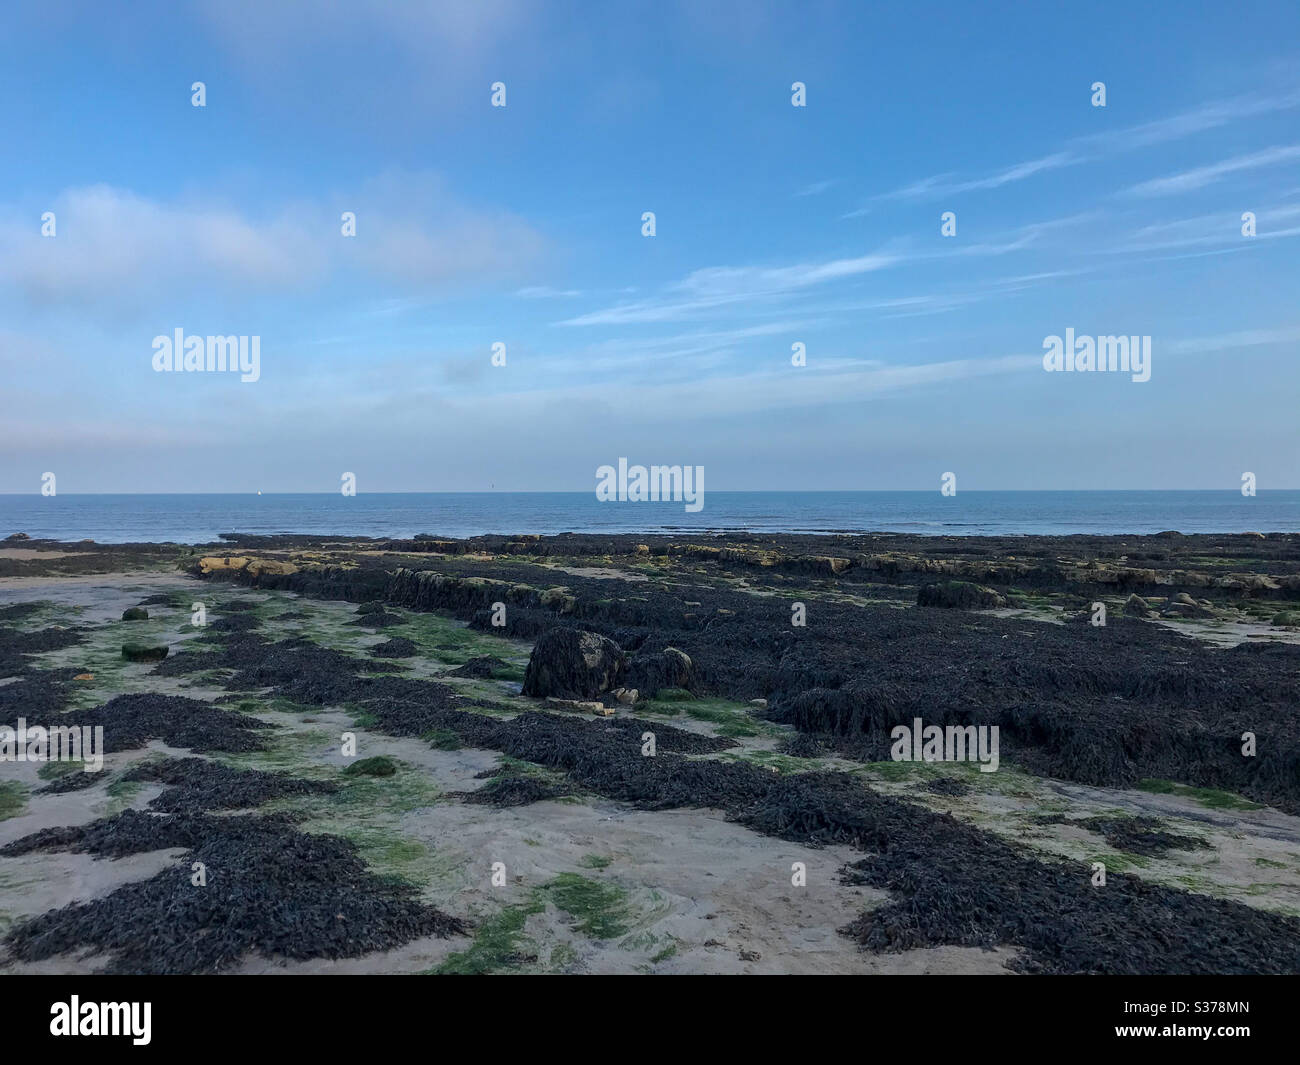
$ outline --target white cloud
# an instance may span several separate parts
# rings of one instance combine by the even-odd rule
[[[985,177],[952,182],[949,174],[932,176],[876,198],[878,199],[932,199],[969,192],[996,188],[1023,180],[1036,174],[1082,162],[1081,158],[1068,151],[1060,151],[1047,156],[1013,165]]]
[[[226,207],[159,203],[107,185],[68,189],[47,206],[56,214],[56,237],[41,236],[40,212],[7,209],[0,224],[0,283],[15,285],[33,304],[88,305],[110,302],[182,281],[213,278],[243,287],[282,287],[300,283],[318,274],[322,240],[289,214],[260,225]]]
[[[458,202],[435,175],[400,172],[374,179],[346,198],[346,208],[357,212],[357,237],[345,239],[340,232],[340,209],[323,204],[293,203],[262,219],[215,202],[151,200],[126,190],[103,185],[68,189],[41,207],[11,205],[0,210],[0,286],[12,286],[33,307],[111,308],[115,314],[142,302],[201,287],[236,293],[303,288],[347,268],[350,258],[367,273],[408,286],[424,286],[469,278],[510,276],[534,261],[544,247],[542,237],[521,219],[504,212],[477,209]],[[55,211],[57,236],[41,236],[41,213]]]
[[[954,180],[951,172],[932,176],[873,198],[877,200],[888,199],[921,200],[996,188],[1023,180],[1040,173],[1087,162],[1096,155],[1128,151],[1154,144],[1179,139],[1244,119],[1300,107],[1300,91],[1290,91],[1272,96],[1248,95],[1221,102],[1213,102],[1170,117],[1116,131],[1078,137],[1068,143],[1073,146],[1040,158],[1016,164],[981,178]],[[852,218],[868,213],[869,207],[864,206],[841,217]]]
[[[832,180],[823,180],[811,183],[794,194],[796,198],[820,195],[832,187],[836,182]]]
[[[1257,152],[1238,156],[1213,164],[1193,169],[1169,176],[1140,183],[1125,190],[1126,194],[1147,197],[1168,195],[1191,191],[1216,182],[1228,174],[1269,166],[1292,159],[1300,158],[1300,145],[1274,147]]]
[[[941,386],[979,377],[1041,370],[1041,355],[1016,355],[980,360],[954,360],[930,364],[880,366],[873,360],[836,360],[820,367],[814,364],[800,370],[711,377],[704,382],[696,378],[662,384],[636,386],[636,421],[671,421],[716,418],[775,410],[860,402],[878,396],[911,389]],[[551,405],[588,410],[611,399],[608,385],[592,384],[566,388],[502,394],[491,398],[516,415],[529,416]]]
[[[1230,350],[1249,347],[1300,342],[1300,326],[1247,330],[1221,335],[1170,341],[1166,349],[1175,354],[1194,354]]]
[[[666,288],[664,297],[622,304],[562,321],[561,325],[581,326],[644,323],[677,320],[751,301],[778,296],[828,282],[849,278],[884,269],[901,260],[892,253],[878,252],[858,257],[783,267],[710,267],[697,270]]]
[[[584,295],[580,290],[562,290],[543,285],[544,286],[531,286],[518,289],[515,294],[520,298],[533,299],[574,298]]]
[[[1114,250],[1121,251],[1148,251],[1189,246],[1243,243],[1241,212],[1232,210],[1211,214],[1207,214],[1144,226],[1133,234],[1132,243]],[[1280,226],[1279,223],[1300,218],[1300,204],[1272,207],[1256,211],[1257,233],[1256,240],[1265,240],[1296,235],[1300,230],[1293,226]]]
[[[1234,98],[1226,101],[1209,103],[1176,115],[1109,133],[1090,135],[1080,139],[1077,143],[1092,143],[1113,151],[1129,150],[1178,139],[1245,119],[1284,110],[1300,107],[1300,91],[1292,91],[1270,96],[1254,94]]]

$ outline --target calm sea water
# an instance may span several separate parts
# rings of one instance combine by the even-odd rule
[[[703,510],[692,515],[681,503],[599,502],[592,493],[451,493],[223,495],[0,495],[0,538],[14,531],[59,540],[93,539],[99,542],[209,542],[224,532],[325,534],[406,537],[421,533],[460,537],[488,533],[747,531],[798,532],[877,531],[945,535],[1185,532],[1300,531],[1300,490],[1274,490],[1247,499],[1236,491],[1000,492],[962,491],[950,498],[935,492],[708,492]]]

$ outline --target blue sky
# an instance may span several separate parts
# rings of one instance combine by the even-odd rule
[[[0,492],[38,492],[43,471],[56,472],[60,492],[335,491],[345,470],[366,490],[592,490],[596,466],[618,461],[706,466],[709,489],[935,489],[946,470],[966,489],[1235,488],[1250,470],[1263,488],[1300,487],[1300,14],[1295,3],[1026,5],[794,3],[255,2],[84,4],[8,4],[0,18],[0,373]],[[1043,339],[1066,332],[1152,336],[1152,380],[1044,372]],[[260,335],[262,378],[153,372],[151,340],[180,327],[188,334]],[[341,212],[357,213],[357,237],[340,235]],[[792,82],[807,84],[807,107],[791,107]],[[957,236],[940,236],[942,212],[956,212]],[[506,83],[507,107],[489,106],[494,81]],[[192,82],[206,83],[207,107],[191,107]],[[57,237],[40,236],[44,211],[56,212]],[[641,236],[642,212],[656,212],[657,235]],[[792,343],[806,344],[807,366],[790,366]],[[1107,107],[1091,106],[1093,82],[1106,83]],[[1257,215],[1257,237],[1240,234],[1245,211]],[[489,362],[496,341],[506,343],[506,366]]]

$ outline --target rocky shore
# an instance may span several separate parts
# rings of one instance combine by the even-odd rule
[[[963,538],[895,536],[530,536],[388,540],[228,534],[209,546],[0,541],[0,726],[18,718],[104,727],[106,767],[95,775],[0,762],[0,971],[247,971],[303,965],[382,971],[776,971],[1300,972],[1300,534]],[[996,772],[967,759],[899,760],[893,731],[912,724],[999,739]],[[43,885],[37,906],[18,902],[19,888],[74,867],[77,887]],[[203,888],[190,883],[196,862],[212,872]]]

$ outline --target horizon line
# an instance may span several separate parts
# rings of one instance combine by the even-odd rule
[[[338,489],[331,491],[192,491],[158,492],[125,491],[117,492],[60,492],[53,496],[44,496],[40,491],[16,492],[0,492],[0,498],[23,498],[30,497],[57,498],[61,496],[92,497],[125,496],[233,496],[237,497],[280,496],[340,496]],[[1190,492],[1239,494],[1240,488],[1084,488],[1050,489],[967,488],[953,494],[1010,493],[1037,494],[1066,493],[1080,494],[1097,493],[1185,493]],[[578,496],[594,495],[593,490],[521,490],[462,489],[458,490],[401,490],[356,492],[351,498],[364,495],[378,496],[399,495],[558,495]],[[794,495],[845,494],[943,494],[937,489],[794,489],[773,488],[769,489],[710,489],[709,494],[727,495],[780,493]],[[1257,488],[1256,494],[1300,491],[1300,487]]]

